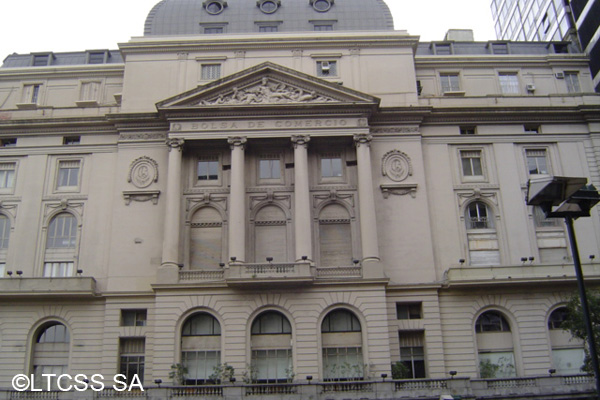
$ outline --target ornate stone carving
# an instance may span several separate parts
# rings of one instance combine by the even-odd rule
[[[496,192],[483,192],[480,188],[476,188],[469,191],[461,192],[457,193],[459,200],[459,207],[462,207],[466,202],[474,200],[486,199],[492,203],[497,206],[498,205],[497,196]]]
[[[123,194],[124,200],[126,205],[130,205],[131,201],[143,202],[150,201],[157,206],[160,193],[159,189],[154,191],[124,191]]]
[[[66,211],[67,209],[76,213],[81,217],[83,215],[83,211],[84,203],[80,202],[75,202],[67,198],[63,198],[57,202],[54,202],[45,204],[45,208],[44,217],[46,217],[52,213],[58,210],[62,211]]]
[[[178,138],[169,138],[167,139],[166,140],[166,144],[170,152],[173,148],[181,152],[184,144],[184,139]]]
[[[386,200],[390,194],[395,195],[401,195],[399,196],[410,194],[411,198],[416,198],[417,188],[418,184],[407,184],[384,184],[380,185],[381,190],[384,197]]]
[[[127,181],[140,189],[145,188],[158,181],[158,165],[156,161],[148,157],[144,156],[133,161],[130,167],[129,173]]]
[[[398,150],[392,150],[384,155],[382,159],[382,174],[387,177],[396,182],[404,181],[408,176],[412,176],[413,173],[411,161],[409,156],[403,152]]]
[[[244,87],[234,87],[231,91],[219,94],[212,98],[201,100],[197,105],[239,105],[262,104],[301,103],[323,103],[337,101],[332,98],[324,95],[319,94],[314,91],[307,91],[301,88],[282,82],[277,81],[267,77],[263,77],[260,82],[248,85]]]
[[[295,149],[299,146],[302,146],[307,147],[310,140],[310,136],[306,135],[292,135],[291,140]]]
[[[241,137],[237,136],[235,137],[229,137],[228,139],[228,143],[229,143],[232,150],[237,146],[241,147],[242,149],[243,150],[247,141],[247,137]]]
[[[120,133],[120,141],[133,141],[154,140],[163,140],[167,138],[165,133],[156,132],[154,133]]]
[[[417,127],[387,127],[383,128],[371,128],[370,131],[372,133],[384,133],[382,134],[389,133],[419,133],[420,129]]]
[[[361,145],[365,145],[370,146],[370,143],[372,139],[372,135],[368,134],[357,134],[353,137],[356,147],[360,147]]]

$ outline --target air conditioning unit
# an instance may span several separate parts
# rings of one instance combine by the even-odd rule
[[[563,72],[559,72],[555,73],[556,80],[557,79],[564,79],[565,76]]]
[[[536,90],[534,89],[536,89],[534,84],[528,84],[526,85],[526,89],[528,92],[532,92]]]
[[[327,72],[330,71],[330,63],[328,61],[325,61],[321,62],[321,69],[323,72]]]

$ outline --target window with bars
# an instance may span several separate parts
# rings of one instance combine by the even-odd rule
[[[131,383],[134,375],[138,375],[139,381],[143,381],[145,362],[145,338],[120,338],[119,352],[120,354],[120,362],[119,373],[125,375],[128,383]]]
[[[547,153],[546,149],[526,149],[526,159],[528,171],[529,175],[545,175],[549,174],[548,164]]]
[[[520,89],[519,82],[517,73],[509,72],[503,72],[499,74],[499,80],[502,94],[520,94]]]
[[[460,153],[463,177],[483,177],[482,160],[482,154],[481,150],[461,150]]]
[[[221,64],[202,64],[201,67],[201,79],[204,80],[210,80],[219,79],[221,76]]]
[[[81,164],[80,160],[63,160],[59,161],[58,168],[57,185],[57,189],[70,188],[76,188],[79,183],[79,176]]]
[[[408,376],[402,378],[412,379],[425,378],[426,376],[424,342],[424,332],[420,331],[399,331],[400,362],[405,366],[408,371]]]
[[[473,202],[468,206],[467,211],[467,229],[489,229],[493,228],[493,221],[489,212],[486,204],[481,202]]]
[[[0,163],[0,189],[8,189],[14,187],[14,181],[16,169],[16,163],[12,162],[8,163]]]

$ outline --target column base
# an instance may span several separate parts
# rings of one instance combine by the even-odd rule
[[[386,278],[384,271],[384,266],[380,259],[376,258],[366,258],[361,261],[362,271],[362,275],[364,279],[382,279]]]
[[[177,264],[170,262],[165,262],[158,268],[157,275],[157,283],[166,284],[174,284],[179,282],[179,267]]]

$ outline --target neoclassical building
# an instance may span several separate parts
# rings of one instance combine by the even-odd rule
[[[345,398],[379,398],[370,382],[404,378],[388,387],[402,398],[402,390],[424,389],[430,396],[490,393],[500,390],[556,396],[564,391],[584,398],[592,386],[580,373],[584,346],[561,329],[566,302],[577,289],[564,225],[524,203],[527,179],[549,175],[582,176],[600,185],[600,97],[594,93],[587,58],[565,42],[474,42],[469,32],[450,32],[444,41],[430,43],[393,28],[392,16],[383,0],[162,0],[148,13],[144,35],[120,44],[119,49],[8,55],[0,70],[0,387],[9,390],[15,374],[66,374],[139,375],[146,387],[176,383],[184,386],[262,384],[262,392],[245,391],[243,396],[272,394],[273,387],[285,387],[291,398],[312,389],[317,399],[343,390]],[[577,220],[576,227],[588,285],[599,280],[600,219],[595,209],[591,218]],[[363,386],[343,386],[357,379]]]

